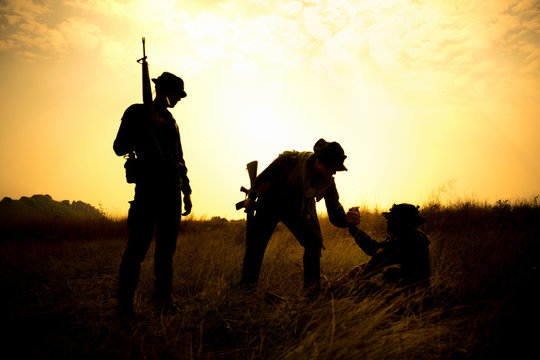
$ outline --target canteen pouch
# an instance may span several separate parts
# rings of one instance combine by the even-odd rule
[[[126,176],[127,183],[136,183],[137,178],[138,166],[138,161],[134,153],[130,153],[128,157],[127,157],[124,165]]]

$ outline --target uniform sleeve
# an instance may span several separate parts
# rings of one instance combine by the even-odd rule
[[[332,183],[326,192],[324,197],[327,210],[330,222],[336,227],[345,228],[350,225],[346,222],[346,215],[342,205],[340,204],[339,199],[339,195],[335,183],[332,178]]]
[[[180,176],[181,177],[182,185],[181,191],[185,195],[191,194],[192,192],[189,179],[187,175],[188,170],[183,156],[183,152],[179,130],[177,125],[176,124],[176,129],[178,137],[178,156]]]
[[[124,112],[118,132],[113,145],[113,149],[118,156],[122,156],[127,154],[130,152],[135,150],[135,128],[136,110],[134,105],[132,105]]]
[[[380,243],[371,238],[368,234],[361,230],[356,227],[352,227],[348,229],[354,239],[357,244],[366,254],[373,257],[382,246]]]

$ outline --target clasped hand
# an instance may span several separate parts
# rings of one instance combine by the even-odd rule
[[[346,214],[346,220],[349,224],[357,226],[360,222],[361,217],[360,214],[358,207],[351,207]]]

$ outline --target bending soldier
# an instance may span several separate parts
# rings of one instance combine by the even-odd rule
[[[243,263],[241,284],[254,287],[258,281],[262,262],[268,242],[279,221],[284,223],[304,248],[303,262],[304,266],[304,286],[310,296],[316,295],[320,287],[320,259],[323,240],[317,216],[315,202],[324,198],[331,223],[338,227],[345,228],[350,225],[346,220],[346,215],[340,202],[333,176],[338,171],[347,170],[343,163],[346,157],[342,148],[337,142],[329,142],[319,139],[314,146],[314,152],[287,151],[279,155],[258,177],[246,200],[246,209],[255,208],[255,214],[248,228],[246,239],[247,245]]]
[[[369,262],[355,268],[345,277],[337,281],[360,279],[369,279],[381,274],[383,282],[404,286],[429,282],[430,273],[429,254],[429,248],[430,242],[427,236],[417,227],[424,223],[425,219],[419,215],[418,207],[406,203],[393,205],[389,212],[382,212],[386,219],[388,236],[383,242],[377,242],[356,226],[360,221],[360,215],[357,209],[350,209],[347,214],[347,219],[356,224],[348,229],[358,245],[367,255],[372,256]]]
[[[156,247],[154,256],[155,264],[155,289],[156,305],[159,310],[173,311],[177,309],[171,298],[172,266],[172,259],[175,251],[181,214],[181,193],[184,193],[185,215],[191,212],[191,191],[182,149],[177,123],[167,108],[172,108],[183,98],[187,96],[182,79],[165,71],[160,77],[151,80],[155,83],[156,97],[151,105],[137,104],[131,105],[125,112],[113,147],[116,154],[121,156],[135,152],[137,159],[128,160],[136,163],[125,170],[135,173],[135,195],[130,207],[128,217],[129,237],[120,267],[118,289],[118,309],[121,316],[133,317],[133,298],[139,279],[140,267],[149,247],[155,229]]]

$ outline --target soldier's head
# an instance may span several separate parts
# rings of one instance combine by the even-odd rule
[[[163,72],[158,78],[152,79],[155,85],[156,93],[156,97],[163,97],[167,98],[169,103],[168,106],[173,108],[179,100],[187,96],[187,94],[184,89],[184,81],[179,77],[171,73],[167,72]]]
[[[421,225],[425,222],[425,218],[419,215],[419,206],[415,206],[411,204],[403,203],[401,204],[394,204],[391,208],[389,212],[383,212],[382,214],[387,220],[387,229],[389,233],[394,233],[405,230],[410,230],[415,228]]]
[[[344,165],[344,161],[346,158],[344,151],[340,144],[336,142],[328,142],[321,138],[315,144],[313,148],[315,160],[315,172],[325,177],[330,177],[338,171],[347,171],[347,169]]]

